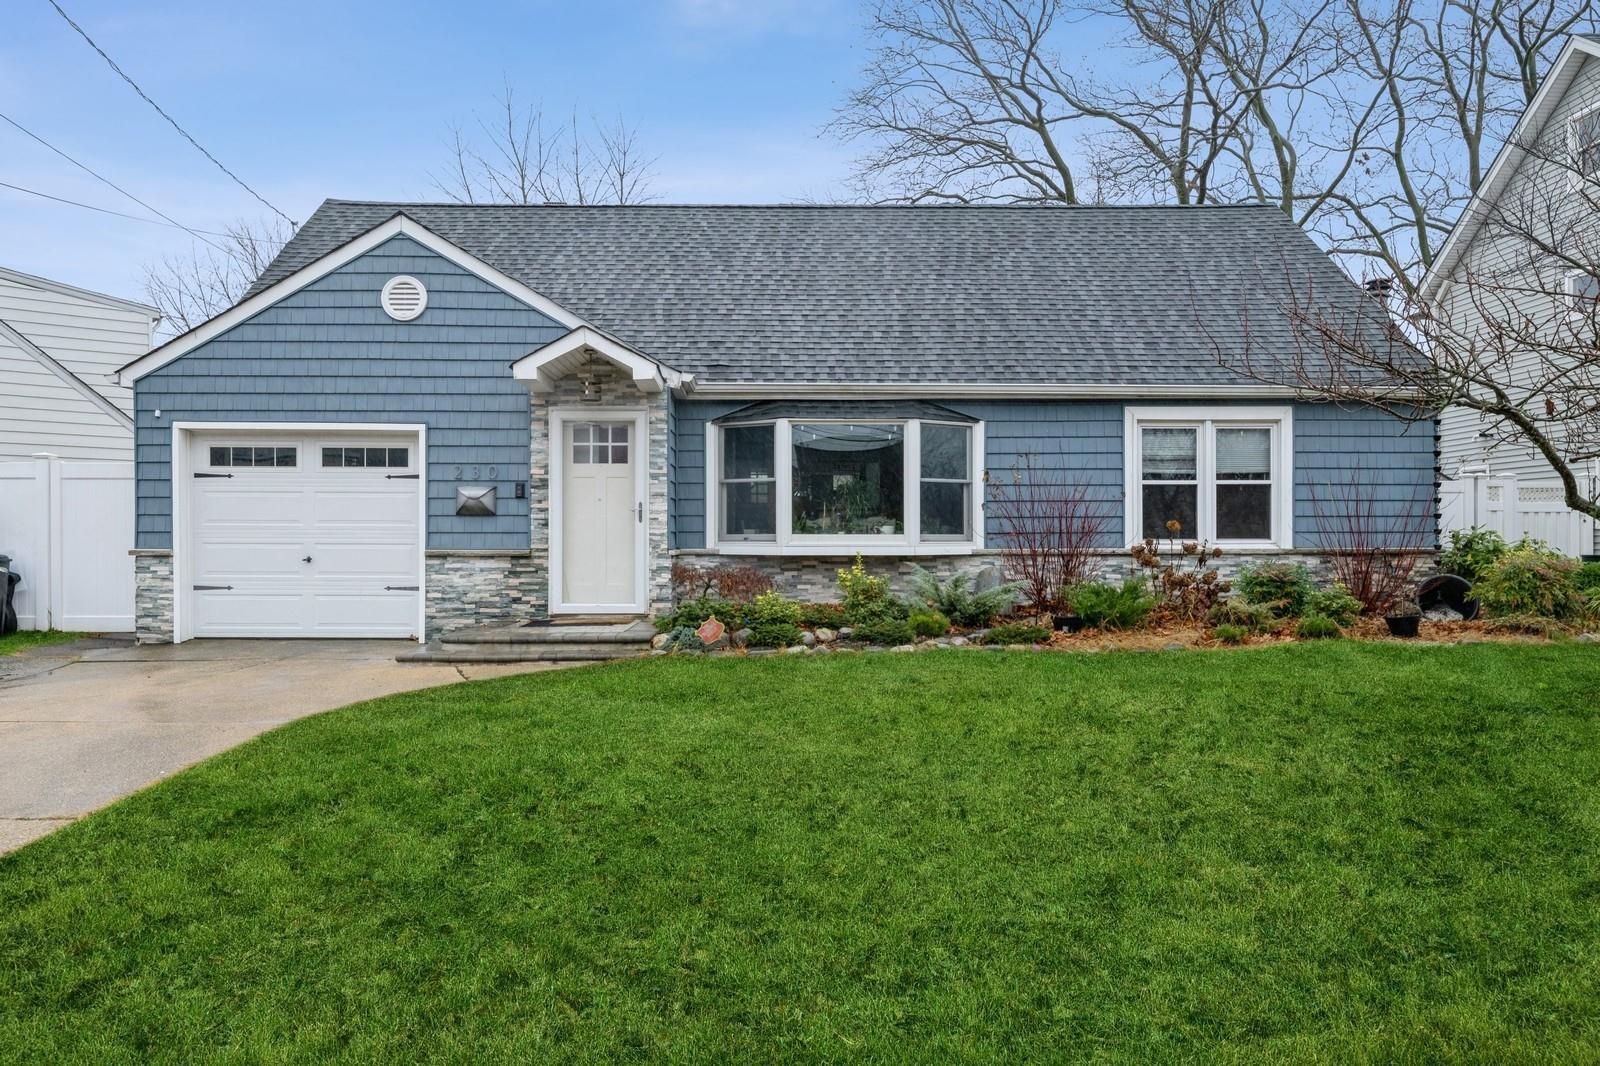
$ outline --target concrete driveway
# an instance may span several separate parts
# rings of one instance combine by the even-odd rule
[[[291,720],[370,698],[460,681],[551,668],[547,664],[468,666],[396,663],[393,656],[413,645],[396,641],[198,640],[179,645],[137,646],[122,640],[94,640],[44,647],[0,659],[0,853],[6,852],[190,765]]]

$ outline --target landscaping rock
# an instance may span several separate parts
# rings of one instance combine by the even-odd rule
[[[974,643],[983,643],[989,631],[988,629],[977,629],[968,634],[968,639]]]
[[[792,645],[784,649],[784,653],[789,655],[804,654],[808,649],[803,645]]]
[[[731,639],[728,633],[724,632],[710,643],[704,644],[704,650],[709,651],[719,651],[726,650],[731,648]]]
[[[807,648],[815,647],[818,641],[818,637],[812,632],[803,632],[801,635],[801,644]]]
[[[852,627],[845,626],[839,629],[836,636],[841,640],[850,638],[854,631]]]
[[[664,656],[669,654],[668,649],[657,647],[650,652],[651,656]]]
[[[1439,603],[1422,612],[1422,617],[1426,620],[1434,622],[1452,622],[1461,621],[1464,616],[1447,604]]]
[[[968,637],[959,635],[954,637],[950,638],[949,642],[952,647],[963,647],[967,646],[971,643]]]
[[[748,655],[754,657],[762,657],[776,655],[779,649],[771,648],[753,648],[748,651]]]
[[[916,646],[911,644],[905,644],[903,645],[895,646],[889,650],[896,652],[911,652],[916,650]]]
[[[651,638],[651,649],[658,650],[664,649],[667,644],[671,641],[671,634],[668,632],[658,633]]]
[[[733,647],[740,648],[747,647],[751,636],[751,630],[748,628],[742,628],[730,634],[729,638]]]
[[[1025,644],[1017,643],[1005,645],[1005,650],[1012,651],[1024,651],[1029,650],[1030,646]]]
[[[1585,632],[1578,635],[1574,638],[1574,643],[1589,644],[1600,643],[1600,633]]]
[[[830,628],[823,627],[815,630],[814,633],[816,641],[826,644],[831,643],[840,637],[840,633]]]

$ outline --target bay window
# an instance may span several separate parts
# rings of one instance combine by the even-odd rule
[[[816,553],[857,551],[915,554],[925,542],[939,545],[924,552],[966,550],[977,546],[981,495],[977,490],[979,435],[976,425],[916,418],[777,418],[768,421],[710,426],[707,444],[716,480],[707,495],[713,514],[714,545],[726,551]]]
[[[1287,407],[1244,407],[1230,408],[1127,408],[1128,531],[1136,538],[1177,538],[1245,547],[1292,547],[1291,412]],[[1169,523],[1177,523],[1176,535]]]

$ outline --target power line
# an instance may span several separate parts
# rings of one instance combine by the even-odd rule
[[[218,231],[192,230],[180,224],[135,215],[95,205],[89,204],[3,181],[0,181],[0,187],[64,204],[143,223],[182,229],[193,234],[205,234],[256,243],[271,243],[244,233],[226,233]]]
[[[213,242],[207,240],[199,233],[149,204],[91,168],[0,111],[0,119],[116,191],[172,225],[184,230],[219,251],[225,251]]]
[[[125,82],[178,132],[219,169],[292,227],[297,227],[297,223],[231,171],[206,149],[140,87],[87,33],[83,28],[70,17],[56,0],[49,0],[52,7],[105,61]]]

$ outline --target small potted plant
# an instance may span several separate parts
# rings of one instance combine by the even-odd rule
[[[1420,623],[1422,615],[1420,607],[1414,598],[1404,598],[1395,602],[1385,614],[1385,622],[1391,634],[1396,637],[1407,638],[1414,638],[1418,636]]]

